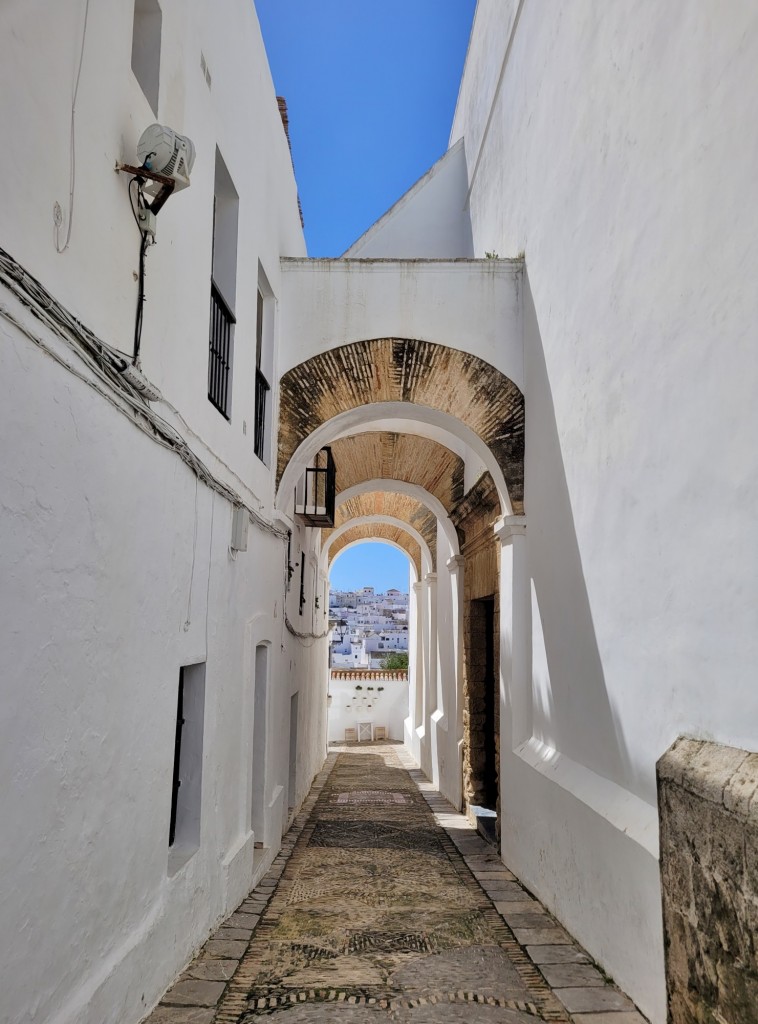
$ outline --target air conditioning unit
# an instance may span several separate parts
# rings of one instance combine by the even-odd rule
[[[195,159],[195,146],[189,138],[176,132],[169,127],[153,123],[141,134],[137,147],[137,154],[140,164],[147,170],[171,178],[175,183],[175,190],[180,190],[190,185],[190,175]],[[157,195],[162,186],[159,182],[150,181],[145,186],[145,190],[152,195]]]

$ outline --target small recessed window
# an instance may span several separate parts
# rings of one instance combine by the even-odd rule
[[[134,12],[131,67],[155,116],[158,116],[162,14],[158,0],[135,0]]]
[[[272,405],[270,392],[273,375],[273,347],[275,298],[263,269],[259,263],[257,302],[256,339],[255,422],[254,450],[256,455],[266,466],[270,463],[270,450]]]
[[[180,668],[177,696],[177,710],[174,745],[173,773],[169,827],[169,874],[174,874],[200,847],[205,687],[205,663],[200,663]]]

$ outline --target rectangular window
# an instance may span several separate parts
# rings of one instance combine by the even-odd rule
[[[158,118],[158,101],[159,91],[162,14],[158,0],[135,0],[134,10],[131,67],[154,114]]]
[[[300,580],[299,607],[299,613],[302,615],[305,602],[305,588],[304,579],[305,561],[303,552],[301,549],[300,556],[300,569],[301,567]]]
[[[288,793],[288,817],[296,806],[297,776],[298,721],[298,692],[291,696],[290,709],[289,754]]]
[[[216,154],[213,217],[213,240],[210,306],[208,391],[209,400],[227,420],[231,418],[232,374],[235,317],[234,310],[236,295],[238,218],[239,198],[224,162],[217,148]]]
[[[205,687],[205,663],[181,667],[179,675],[172,781],[172,794],[169,827],[169,872],[173,874],[199,849],[200,841]]]
[[[180,768],[183,727],[185,723],[183,706],[184,700],[184,668],[180,668],[178,695],[178,702],[176,723],[172,789],[172,796],[169,833],[169,847],[173,846],[175,841],[178,798],[180,783]]]
[[[267,644],[258,644],[255,650],[253,746],[251,828],[254,833],[255,847],[262,848],[264,840],[265,812],[266,724],[267,710],[268,660],[269,649]]]
[[[264,464],[269,465],[270,459],[271,415],[271,382],[274,370],[274,321],[275,299],[264,270],[259,262],[258,275],[256,326],[255,424],[254,441],[254,453]]]
[[[261,364],[263,345],[264,302],[262,293],[258,289],[257,296],[256,351],[255,421],[254,444],[254,453],[261,461],[265,461],[266,449],[266,425],[267,397],[270,390],[270,385],[262,369]]]

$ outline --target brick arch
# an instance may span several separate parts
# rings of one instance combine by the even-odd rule
[[[352,520],[377,515],[383,515],[406,522],[416,530],[423,538],[430,550],[432,562],[432,569],[436,572],[437,517],[417,499],[408,495],[394,492],[373,491],[350,498],[338,506],[335,521],[335,530]],[[322,529],[322,543],[327,542],[329,537],[335,531]]]
[[[419,544],[403,528],[381,523],[370,523],[353,526],[340,535],[331,545],[328,552],[328,566],[330,567],[337,554],[345,548],[361,540],[369,540],[376,541],[387,540],[407,553],[413,564],[418,578],[422,577],[421,562],[421,552]]]
[[[353,343],[321,353],[287,371],[281,378],[277,486],[294,452],[317,428],[342,413],[373,403],[403,402],[422,406],[453,416],[476,434],[491,452],[503,474],[515,515],[523,513],[524,397],[516,385],[499,370],[472,354],[429,342],[408,339],[384,338]]]
[[[420,486],[438,499],[449,513],[464,495],[464,462],[459,456],[440,443],[419,435],[385,431],[371,431],[338,439],[331,444],[337,470],[336,489],[338,494],[368,480],[377,479],[395,480]]]

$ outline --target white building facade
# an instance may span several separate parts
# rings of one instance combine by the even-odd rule
[[[125,1024],[140,1020],[218,921],[235,907],[274,856],[283,830],[323,760],[326,741],[326,677],[323,650],[287,631],[285,615],[299,632],[322,634],[327,618],[315,608],[314,531],[275,522],[273,504],[280,256],[305,253],[290,155],[252,3],[119,0],[86,6],[74,2],[5,4],[0,15],[0,124],[12,144],[0,154],[0,175],[8,192],[0,205],[0,244],[16,263],[2,262],[0,295],[2,560],[3,679],[2,917],[9,936],[0,968],[3,1020]],[[115,172],[116,163],[136,164],[139,133],[156,120],[192,138],[197,152],[190,187],[172,196],[157,218],[157,244],[147,250],[141,370],[167,399],[148,405],[104,378],[70,331],[55,327],[47,298],[26,291],[32,274],[52,298],[104,343],[129,355],[133,352],[140,236],[130,208],[129,174]],[[222,279],[226,301],[236,316],[225,416],[208,400],[211,275]],[[264,298],[263,370],[271,383],[263,459],[254,453],[257,292]],[[180,674],[184,685],[183,786],[173,846],[169,842]],[[253,512],[245,550],[231,550],[234,506]],[[299,606],[295,576],[285,591],[288,528],[292,563],[304,561],[305,606]],[[201,480],[179,454],[183,445],[207,470]],[[78,78],[72,139],[72,98]]]
[[[375,594],[374,588],[367,587],[358,592],[330,591],[329,604],[331,621],[336,624],[332,630],[330,663],[332,667],[377,668],[388,652],[408,652],[408,613],[409,595],[395,589]]]

